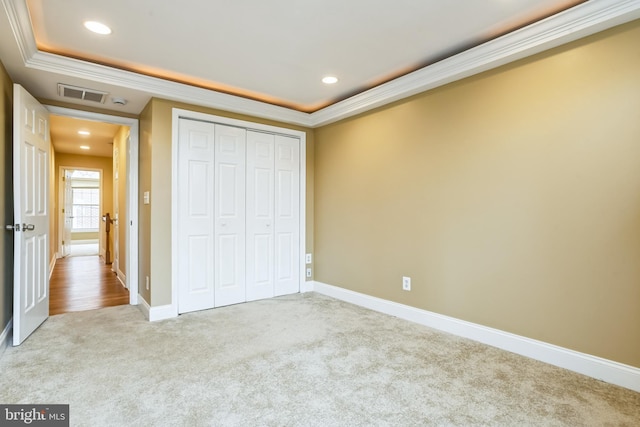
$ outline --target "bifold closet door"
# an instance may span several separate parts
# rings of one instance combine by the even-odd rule
[[[183,313],[214,307],[214,211],[214,125],[210,123],[180,119],[179,126],[178,171],[178,273],[180,282],[178,292],[178,312]]]
[[[182,313],[299,292],[300,278],[300,154],[299,139],[224,125],[180,118],[178,146],[178,288],[178,311]]]
[[[245,272],[245,225],[246,221],[245,214],[246,136],[247,130],[240,128],[222,125],[215,125],[215,280],[215,307],[229,305],[246,301]]]
[[[247,301],[299,292],[299,259],[300,255],[299,244],[299,140],[295,138],[252,131],[247,131]]]
[[[275,146],[275,240],[275,296],[297,293],[300,289],[300,259],[301,255],[300,244],[300,154],[299,139],[280,135],[275,135]]]
[[[246,261],[247,297],[248,301],[273,297],[275,293],[274,278],[274,231],[275,227],[274,214],[274,161],[275,135],[248,130],[247,135],[247,253]]]

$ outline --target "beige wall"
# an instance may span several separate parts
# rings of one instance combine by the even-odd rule
[[[489,72],[440,88],[378,110],[316,130],[315,231],[316,280],[543,341],[640,368],[640,140],[640,20]],[[412,277],[412,292],[401,291],[401,276]]]
[[[139,208],[139,227],[138,231],[139,237],[138,247],[139,253],[138,257],[139,281],[139,294],[150,306],[151,302],[151,291],[146,289],[145,278],[147,277],[151,278],[151,271],[150,267],[151,255],[151,205],[147,205],[143,204],[143,196],[145,191],[150,191],[151,187],[151,167],[152,161],[151,157],[152,141],[152,124],[153,102],[149,102],[141,114],[139,120],[139,198],[138,202]]]
[[[140,284],[141,294],[152,307],[171,304],[171,169],[172,108],[178,108],[303,131],[307,133],[307,252],[313,248],[313,215],[312,211],[313,189],[313,132],[305,128],[218,110],[158,99],[152,99],[141,115],[140,176],[140,194],[141,200],[144,191],[151,190],[151,204],[147,206],[141,205],[140,250]],[[150,276],[151,294],[144,294],[145,276]]]
[[[71,235],[71,239],[74,240],[95,240],[99,238],[99,232],[72,232]]]
[[[127,263],[126,242],[126,229],[127,231],[126,221],[128,208],[127,203],[127,184],[128,180],[127,173],[127,140],[130,130],[129,126],[121,126],[114,138],[113,165],[112,167],[114,179],[114,213],[115,209],[116,196],[115,187],[117,185],[118,208],[120,224],[118,230],[118,268],[119,272],[126,276]],[[115,255],[115,247],[114,249],[114,257]]]
[[[58,244],[58,231],[61,212],[62,207],[59,202],[59,191],[60,167],[88,168],[89,169],[101,169],[102,173],[101,216],[108,212],[113,215],[113,188],[112,159],[109,157],[103,157],[62,153],[56,153],[55,158],[55,180],[54,195],[56,207],[54,216],[55,226],[51,234],[51,240],[55,238],[54,242],[56,252],[59,248]],[[103,254],[105,250],[105,234],[104,223],[100,222],[100,235],[102,236],[100,252]],[[113,236],[110,234],[110,250],[113,255]]]
[[[0,173],[0,227],[13,222],[13,213],[12,146],[13,90],[12,83],[2,63],[0,61],[0,165],[2,165],[2,173]],[[0,268],[2,284],[0,291],[0,334],[3,332],[12,318],[13,294],[13,234],[2,231],[0,235]]]

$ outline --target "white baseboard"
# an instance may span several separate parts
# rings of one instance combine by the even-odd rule
[[[314,282],[311,286],[315,292],[386,314],[489,345],[553,365],[636,391],[640,393],[640,368],[634,367],[536,340],[488,327],[382,299],[359,293],[319,282]]]
[[[130,291],[130,305],[136,305],[136,307],[139,303],[139,300],[143,298],[138,294]]]
[[[149,321],[157,321],[177,317],[177,313],[172,304],[168,305],[160,306],[150,308]]]
[[[146,300],[140,295],[138,295],[138,304],[137,306],[144,315],[147,320],[149,320],[150,316],[150,307]]]
[[[126,275],[118,268],[116,272],[115,273],[118,279],[122,285],[123,287],[128,289],[126,282]]]
[[[7,325],[0,335],[0,357],[11,343],[12,335],[13,322],[13,319],[10,319]]]
[[[314,283],[316,282],[310,281],[304,281],[300,287],[300,292],[303,293],[310,292],[314,291]]]
[[[157,321],[177,317],[177,315],[173,306],[174,305],[167,305],[155,307],[151,307],[143,297],[139,294],[138,299],[140,302],[138,306],[145,316],[149,321]]]

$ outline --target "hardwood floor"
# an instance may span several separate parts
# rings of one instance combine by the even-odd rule
[[[109,265],[105,265],[102,259],[97,256],[80,256],[57,259],[50,281],[50,300],[49,307],[51,316],[68,312],[88,310],[125,304],[129,304],[129,292],[119,281]]]

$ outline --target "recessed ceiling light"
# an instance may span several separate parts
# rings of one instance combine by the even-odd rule
[[[82,145],[84,146],[80,146],[79,148],[84,150],[88,150],[91,148],[88,146]]]
[[[323,83],[328,84],[334,84],[338,82],[338,81],[337,77],[331,76],[327,76],[322,79],[322,81]]]
[[[78,134],[86,136],[90,135],[90,132],[85,130],[81,130],[77,132],[79,133]]]
[[[105,35],[111,34],[112,30],[106,25],[96,21],[85,21],[84,26],[89,30],[93,32],[98,34]]]

